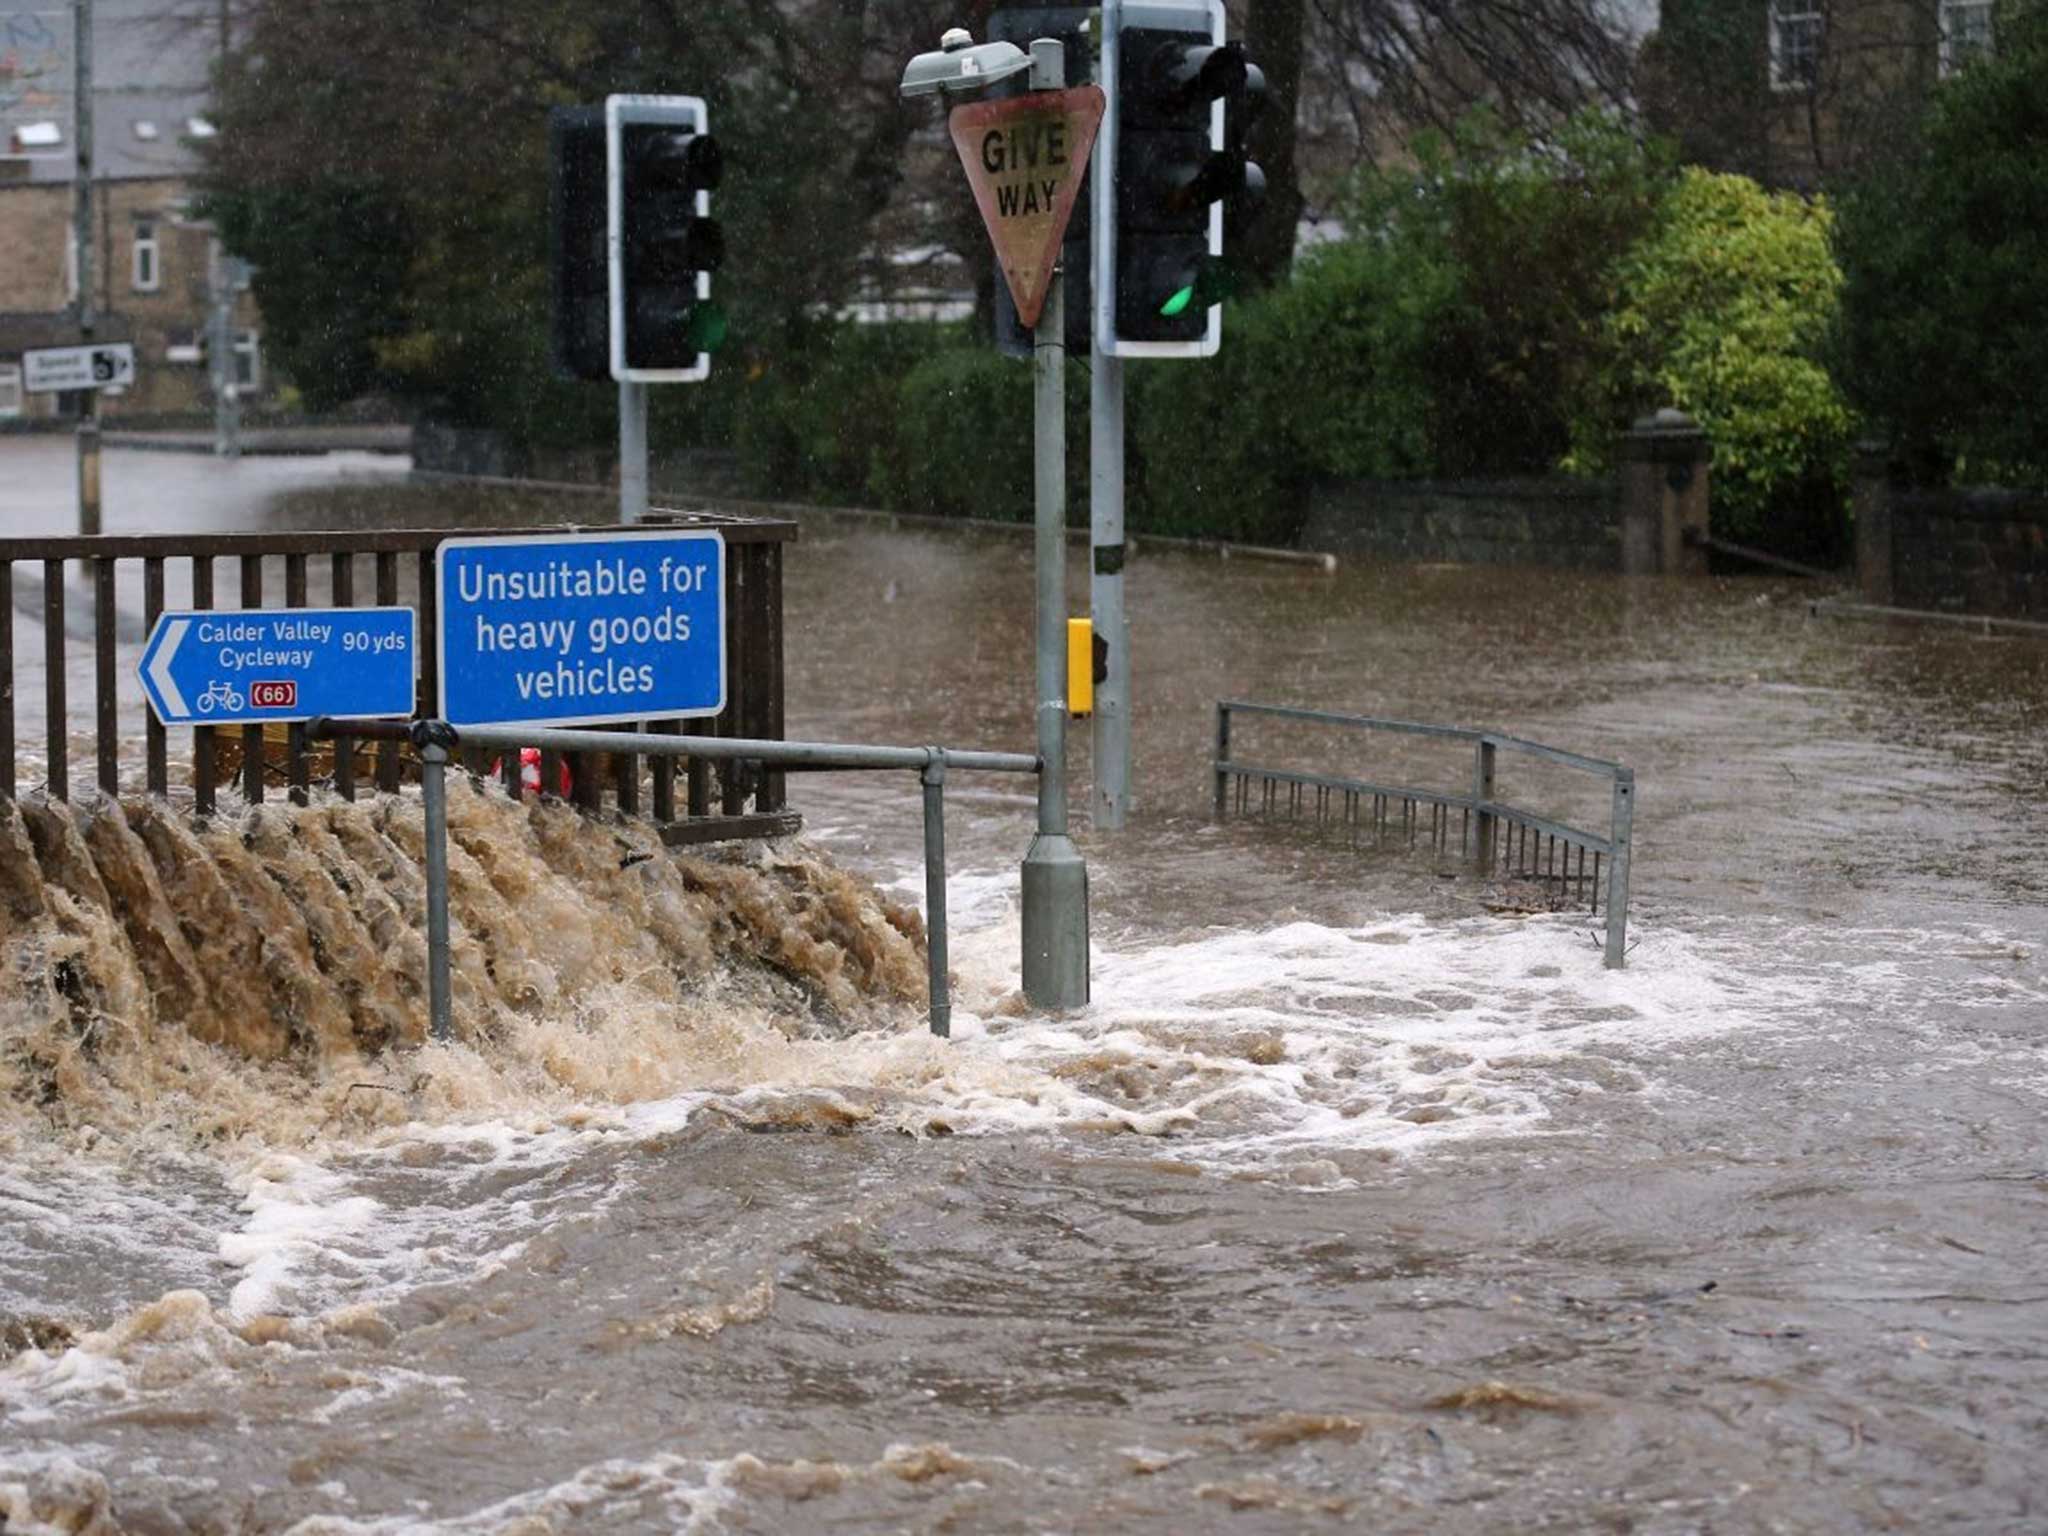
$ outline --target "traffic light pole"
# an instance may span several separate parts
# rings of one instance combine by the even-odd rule
[[[618,386],[620,523],[630,525],[645,520],[649,502],[649,464],[647,427],[648,385],[639,382],[621,381]]]
[[[1105,306],[1113,320],[1116,286],[1114,247],[1117,214],[1115,188],[1120,0],[1103,0],[1099,82],[1111,104],[1096,138],[1092,162],[1091,291],[1099,313],[1091,318],[1091,434],[1090,457],[1091,566],[1090,607],[1093,633],[1106,647],[1105,676],[1096,684],[1092,730],[1093,824],[1104,831],[1123,828],[1130,808],[1130,727],[1131,657],[1124,599],[1125,533],[1124,510],[1125,426],[1123,362],[1103,346]]]
[[[74,239],[78,323],[82,342],[91,343],[97,323],[95,272],[93,14],[92,0],[79,0],[74,15]],[[79,392],[80,414],[76,429],[78,520],[80,535],[97,536],[102,529],[99,395],[96,387]]]
[[[1069,834],[1066,771],[1066,522],[1064,383],[1065,368],[1064,277],[1054,272],[1034,334],[1034,468],[1035,492],[1037,739],[1043,769],[1039,776],[1038,828],[1022,867],[1022,977],[1025,994],[1033,1005],[1048,1010],[1079,1008],[1090,1000],[1086,867]],[[1032,90],[1060,90],[1065,86],[1064,47],[1058,40],[1040,39],[1032,42],[1030,85]]]

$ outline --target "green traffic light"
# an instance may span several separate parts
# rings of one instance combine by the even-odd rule
[[[1193,302],[1196,290],[1194,284],[1176,290],[1159,308],[1159,314],[1164,317],[1172,318],[1182,314]]]
[[[684,324],[686,342],[697,351],[703,353],[715,353],[726,340],[729,328],[728,316],[722,306],[711,300],[704,300],[692,305]]]

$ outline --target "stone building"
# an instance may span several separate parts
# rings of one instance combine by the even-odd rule
[[[1640,62],[1641,103],[1652,126],[1678,140],[1685,160],[1750,176],[1768,185],[1814,191],[1854,172],[1912,124],[1934,83],[1995,50],[1995,0],[1662,0],[1659,29],[1645,44]]]
[[[215,133],[209,114],[209,72],[223,41],[216,6],[192,0],[93,0],[93,290],[98,318],[93,339],[131,341],[136,348],[137,382],[122,392],[103,391],[100,410],[109,418],[204,411],[214,402],[208,343],[213,296],[234,275],[210,227],[194,212],[194,183],[204,143]],[[74,235],[76,140],[68,79],[70,18],[65,0],[0,0],[0,421],[70,414],[79,403],[69,396],[23,393],[20,366],[24,349],[76,343],[77,257]],[[272,387],[263,363],[260,320],[245,291],[236,296],[229,324],[229,375],[243,401],[259,398]],[[37,42],[66,68],[33,78]]]

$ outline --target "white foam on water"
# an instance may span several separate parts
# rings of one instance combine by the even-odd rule
[[[954,1039],[933,1040],[918,1021],[831,1041],[750,1032],[727,1068],[730,1083],[633,1104],[559,1102],[378,1128],[369,1138],[264,1154],[214,1173],[221,1202],[126,1192],[116,1171],[74,1167],[53,1183],[10,1170],[0,1200],[56,1234],[89,1226],[164,1245],[184,1289],[143,1291],[137,1312],[53,1355],[31,1350],[0,1368],[0,1417],[19,1427],[102,1410],[139,1392],[128,1366],[142,1353],[185,1352],[186,1368],[155,1375],[177,1391],[231,1366],[253,1347],[236,1331],[267,1313],[303,1319],[388,1301],[426,1284],[485,1277],[514,1261],[537,1234],[598,1216],[636,1189],[633,1156],[588,1179],[547,1176],[603,1149],[660,1140],[710,1109],[800,1126],[819,1104],[826,1122],[923,1133],[1065,1135],[1081,1150],[1126,1150],[1104,1131],[1162,1138],[1174,1156],[1208,1169],[1341,1189],[1345,1153],[1415,1153],[1459,1139],[1543,1131],[1562,1096],[1659,1093],[1660,1052],[1714,1036],[1848,1033],[1876,1010],[1926,1034],[1928,1054],[1984,1047],[1947,1040],[1939,1025],[1961,1008],[2038,1012],[2048,1001],[2035,949],[1992,930],[1849,930],[1760,919],[1714,919],[1691,928],[1641,921],[1626,970],[1608,971],[1584,918],[1436,919],[1394,914],[1350,928],[1311,923],[1108,945],[1093,953],[1093,1004],[1066,1018],[1030,1014],[1016,995],[1021,944],[1012,871],[956,883],[962,906],[986,918],[954,933]],[[407,1390],[457,1390],[456,1383],[393,1380],[351,1384],[358,1398]]]
[[[287,1528],[283,1536],[477,1536],[504,1531],[576,1531],[645,1526],[656,1521],[677,1534],[719,1529],[748,1504],[762,1505],[761,1514],[786,1501],[804,1503],[846,1492],[870,1508],[878,1490],[908,1491],[926,1485],[987,1490],[991,1477],[1014,1477],[1030,1470],[1009,1457],[964,1454],[943,1443],[893,1443],[871,1463],[770,1461],[745,1452],[717,1459],[699,1459],[664,1453],[636,1460],[618,1458],[587,1466],[551,1486],[523,1492],[463,1514],[437,1515],[424,1504],[408,1514],[365,1517],[325,1514],[308,1517]]]
[[[731,1463],[695,1461],[670,1454],[639,1461],[613,1460],[582,1469],[575,1476],[547,1488],[519,1494],[466,1514],[436,1518],[424,1510],[413,1514],[364,1518],[320,1514],[288,1526],[284,1536],[475,1536],[521,1526],[552,1531],[588,1530],[632,1516],[642,1520],[661,1519],[672,1532],[685,1533],[716,1529],[719,1515],[738,1502],[724,1480]]]

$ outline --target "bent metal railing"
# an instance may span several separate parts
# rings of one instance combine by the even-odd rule
[[[1218,702],[1213,772],[1215,814],[1252,810],[1252,787],[1258,784],[1258,811],[1299,817],[1308,809],[1319,823],[1338,822],[1354,840],[1369,831],[1376,845],[1427,843],[1434,853],[1448,854],[1455,812],[1459,853],[1478,871],[1532,881],[1587,903],[1594,915],[1605,914],[1605,965],[1617,969],[1625,965],[1634,782],[1631,768],[1496,732],[1235,701]],[[1473,744],[1470,790],[1442,790],[1256,765],[1231,759],[1232,715],[1250,715],[1374,732]],[[1503,750],[1606,779],[1611,783],[1610,827],[1604,837],[1501,801],[1496,786],[1498,756]]]
[[[673,736],[647,739],[641,748],[656,759],[685,756],[772,771],[917,770],[923,789],[930,1031],[941,1038],[950,1036],[944,829],[944,788],[948,770],[1041,774],[1042,760],[1032,755],[913,747]],[[560,754],[611,751],[612,741],[600,731],[455,727],[435,718],[408,724],[312,721],[307,731],[314,739],[332,739],[346,731],[392,743],[410,741],[419,751],[425,823],[430,1022],[433,1038],[446,1042],[452,1034],[445,776],[454,753],[474,749],[507,751],[528,746]]]
[[[189,766],[173,764],[167,730],[150,714],[132,674],[134,654],[164,608],[228,606],[215,569],[225,559],[235,572],[233,605],[242,608],[411,604],[418,611],[418,717],[438,711],[435,550],[446,538],[617,533],[617,524],[423,529],[0,538],[0,800],[20,791],[20,748],[41,752],[40,785],[56,800],[72,796],[73,685],[91,694],[93,782],[108,795],[121,792],[125,757],[130,786],[156,795],[187,794],[196,815],[214,815],[223,783],[238,784],[244,800],[260,803],[276,778],[293,803],[306,803],[317,766],[336,792],[353,800],[358,790],[357,731],[336,736],[331,765],[320,764],[303,725],[290,725],[278,741],[262,727],[192,728]],[[608,731],[602,753],[542,753],[537,781],[550,794],[567,779],[571,799],[588,810],[599,808],[609,787],[619,811],[639,814],[644,776],[653,815],[673,842],[789,830],[783,774],[771,769],[754,782],[729,763],[714,787],[709,756],[690,754],[679,776],[673,753],[641,754],[631,725]],[[698,723],[704,737],[780,738],[784,728],[782,545],[796,537],[795,523],[702,513],[651,514],[647,526],[717,529],[728,544],[726,585],[728,706],[720,716]],[[527,776],[518,750],[494,760],[479,747],[464,759],[473,773],[497,772],[514,796]],[[366,771],[379,791],[394,791],[401,777],[397,743],[384,741]],[[16,656],[15,611],[42,627],[41,658]],[[30,674],[40,659],[42,679],[17,698],[17,662]],[[648,721],[649,733],[678,734],[681,720]],[[233,780],[222,770],[238,748]]]

